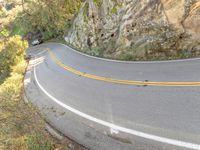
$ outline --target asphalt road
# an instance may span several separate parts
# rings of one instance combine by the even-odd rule
[[[38,89],[45,95],[55,103],[81,117],[94,122],[98,125],[111,128],[111,134],[118,134],[122,132],[130,136],[138,136],[153,142],[175,146],[179,149],[185,148],[200,149],[200,63],[200,59],[182,60],[178,61],[150,62],[125,62],[111,61],[89,57],[74,51],[70,48],[60,44],[50,43],[31,48],[31,56],[37,55],[36,57],[40,62],[34,66],[34,76]],[[155,86],[148,85],[127,84],[115,83],[96,79],[96,77],[129,81],[151,82],[158,83],[177,83],[174,85],[164,86],[159,84]],[[85,74],[92,75],[91,79],[83,75]],[[180,86],[175,86],[180,82],[184,84]],[[51,52],[56,59],[52,58]],[[187,83],[192,83],[186,87]],[[83,73],[81,76],[79,72]],[[74,72],[75,69],[78,73]]]

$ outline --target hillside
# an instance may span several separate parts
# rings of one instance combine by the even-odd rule
[[[26,50],[28,47],[28,42],[25,40],[24,35],[27,34],[25,29],[30,28],[29,31],[34,31],[34,25],[28,25],[24,28],[26,24],[23,24],[22,20],[29,22],[33,21],[34,15],[38,14],[37,10],[31,14],[32,16],[27,17],[27,11],[23,10],[23,6],[20,0],[0,0],[0,150],[67,150],[72,149],[80,150],[84,149],[80,145],[74,142],[67,138],[62,137],[62,140],[58,140],[48,132],[52,129],[45,123],[43,114],[38,113],[38,109],[30,103],[25,98],[24,87],[25,85],[23,81],[25,73],[28,63],[28,57],[25,56]],[[40,19],[40,23],[45,20]],[[37,26],[41,28],[41,23]]]
[[[86,0],[82,5],[78,14],[74,19],[71,29],[67,33],[65,39],[68,43],[77,48],[92,55],[117,59],[134,60],[145,60],[183,58],[200,55],[199,37],[200,29],[200,0],[123,0]]]

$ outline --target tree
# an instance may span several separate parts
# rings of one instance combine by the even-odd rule
[[[53,37],[62,36],[70,25],[72,19],[79,9],[81,5],[81,0],[61,0],[57,1],[53,0],[27,0],[29,1],[22,0],[22,3],[23,11],[20,18],[20,21],[23,27],[26,31],[27,32],[39,31],[43,32],[45,40],[46,39],[53,38]]]

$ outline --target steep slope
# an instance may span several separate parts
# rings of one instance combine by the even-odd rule
[[[124,0],[86,0],[82,6],[78,14],[74,20],[73,24],[65,39],[67,42],[81,50],[89,53],[93,55],[97,55],[105,57],[110,57],[120,59],[129,59],[133,60],[138,59],[163,59],[175,57],[185,57],[200,54],[199,42],[198,38],[200,30],[199,26],[200,22],[200,0]]]

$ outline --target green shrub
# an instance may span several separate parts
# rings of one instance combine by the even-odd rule
[[[44,39],[45,40],[46,40],[64,35],[64,34],[69,27],[74,16],[79,10],[82,3],[82,1],[80,0],[67,0],[51,1],[49,4],[49,0],[39,0],[35,1],[27,1],[25,2],[26,6],[25,11],[18,15],[20,16],[17,21],[21,26],[24,32],[26,33],[39,31],[43,33]]]
[[[22,36],[26,35],[26,33],[23,29],[19,24],[13,24],[12,29],[12,33],[11,31],[10,35],[18,35]]]

